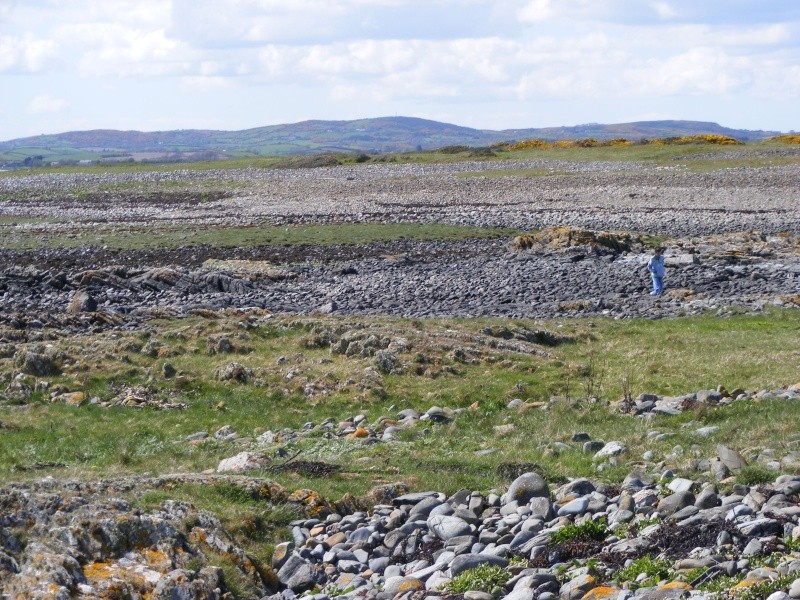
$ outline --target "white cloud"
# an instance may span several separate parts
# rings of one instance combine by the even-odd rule
[[[333,35],[342,25],[342,19],[347,16],[347,2],[330,2],[326,0],[294,0],[290,2],[274,0],[239,0],[225,3],[223,8],[217,0],[173,0],[170,34],[177,38],[200,48],[234,48],[258,44],[282,42],[289,43],[296,39],[308,40],[317,37],[327,37]]]
[[[800,95],[800,57],[796,32],[800,26],[800,4],[789,0],[756,5],[748,0],[545,0],[173,0],[111,0],[83,3],[73,0],[0,0],[0,85],[17,114],[25,114],[24,106],[42,89],[51,90],[50,107],[61,97],[70,98],[70,114],[84,111],[89,123],[100,96],[115,98],[107,112],[120,122],[141,111],[148,123],[176,118],[187,91],[201,90],[207,113],[236,102],[244,108],[269,104],[271,117],[279,122],[298,114],[314,118],[354,117],[360,110],[426,116],[466,114],[480,127],[476,114],[495,114],[497,119],[548,119],[538,108],[555,107],[561,114],[573,110],[580,121],[601,119],[600,106],[613,107],[615,115],[643,114],[649,110],[663,112],[666,99],[682,99],[684,108],[703,102],[718,107],[722,98],[749,108],[757,97],[766,106],[784,106]],[[164,103],[138,102],[121,109],[121,101],[145,89]]]
[[[703,46],[715,47],[751,53],[755,50],[772,46],[781,46],[792,42],[793,37],[791,25],[783,24],[759,25],[735,27],[731,26],[715,27],[703,24],[692,24],[661,27],[649,26],[645,27],[627,28],[624,31],[625,38],[624,43],[632,47],[638,47],[649,52],[654,52],[658,49],[665,50],[685,49]]]
[[[57,50],[56,44],[51,40],[40,39],[30,34],[26,34],[22,37],[6,36],[0,36],[0,71],[35,72],[45,70],[56,56]]]
[[[653,7],[656,13],[660,19],[667,20],[676,17],[678,13],[669,3],[661,1],[653,2]]]
[[[66,103],[63,99],[55,98],[50,93],[46,93],[34,97],[29,103],[26,109],[26,113],[32,115],[39,115],[49,113],[58,113],[66,107]]]
[[[62,27],[58,33],[62,40],[69,39],[73,40],[73,47],[80,55],[77,65],[79,74],[86,76],[158,76],[188,73],[202,63],[202,57],[183,44],[168,37],[163,29],[151,30],[132,29],[120,24],[92,24],[69,25]]]
[[[650,13],[639,6],[620,0],[527,0],[523,6],[517,11],[516,16],[521,22],[531,24],[540,24],[546,22],[560,22],[572,27],[579,25],[586,25],[593,27],[600,23],[626,22],[647,17]]]
[[[103,2],[78,2],[74,0],[17,1],[13,0],[4,0],[12,6],[8,11],[8,18],[23,27],[37,29],[67,24],[94,23],[123,23],[132,28],[151,28],[164,27],[169,21],[172,1],[159,0],[103,0]]]
[[[519,10],[518,16],[521,21],[530,23],[544,21],[549,19],[555,16],[556,12],[553,6],[552,0],[532,0]]]
[[[655,93],[660,94],[676,94],[680,93],[697,94],[701,93],[714,95],[727,94],[741,89],[752,81],[752,64],[746,59],[732,57],[718,49],[707,47],[698,47],[662,60],[651,58],[638,67],[628,71],[625,76],[631,89],[641,94]]]

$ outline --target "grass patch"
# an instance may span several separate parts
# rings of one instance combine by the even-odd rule
[[[737,483],[752,487],[770,483],[775,480],[776,472],[758,464],[744,466],[736,476]]]
[[[462,594],[468,591],[480,591],[489,593],[495,596],[499,595],[502,590],[502,586],[512,577],[511,573],[499,566],[493,565],[483,564],[458,574],[444,586],[445,590],[452,593]]]
[[[91,246],[102,246],[112,250],[134,250],[152,248],[174,248],[192,246],[227,248],[309,245],[326,246],[342,244],[364,244],[405,239],[414,240],[456,240],[510,237],[519,232],[510,229],[434,224],[397,223],[393,224],[356,224],[277,226],[213,227],[205,229],[193,227],[153,228],[132,228],[122,231],[111,227],[93,226],[91,231],[61,235],[51,235],[43,239],[40,233],[33,231],[9,231],[0,242],[0,247],[19,250],[46,247],[67,248]],[[5,225],[18,224],[19,218],[12,222],[0,223],[0,233]]]
[[[223,481],[213,484],[203,484],[181,483],[170,486],[169,490],[151,490],[132,498],[132,504],[143,510],[157,510],[165,500],[175,500],[190,503],[199,510],[210,512],[218,517],[223,527],[232,537],[238,545],[261,564],[268,565],[274,551],[274,545],[290,537],[289,525],[291,521],[302,517],[302,512],[294,505],[282,503],[274,503],[269,499],[242,487]],[[188,521],[184,526],[190,530],[194,523]]]
[[[675,576],[675,572],[670,561],[649,556],[643,556],[632,561],[631,564],[621,569],[616,573],[615,578],[618,583],[630,583],[633,589],[640,587],[652,587]]]
[[[109,477],[133,473],[198,472],[215,468],[220,461],[248,448],[263,451],[274,463],[259,473],[291,489],[312,488],[334,501],[349,491],[359,495],[377,484],[403,481],[415,488],[452,492],[461,488],[487,491],[507,482],[499,471],[502,464],[533,463],[553,485],[565,476],[619,480],[647,449],[678,473],[685,461],[670,456],[676,444],[711,458],[719,442],[740,449],[772,448],[779,457],[799,436],[800,404],[789,400],[737,401],[726,407],[696,409],[647,421],[611,410],[606,403],[622,398],[626,376],[635,395],[641,392],[677,395],[723,385],[755,390],[783,387],[800,382],[796,341],[800,325],[799,311],[776,311],[761,315],[725,318],[699,317],[653,321],[519,321],[513,326],[556,332],[573,343],[538,348],[537,354],[491,348],[486,329],[498,330],[509,321],[497,319],[437,319],[429,320],[275,317],[242,330],[240,315],[153,321],[148,335],[111,332],[52,341],[74,362],[62,375],[41,378],[49,387],[26,398],[7,397],[0,406],[0,482],[39,477]],[[362,413],[371,427],[407,408],[426,412],[432,405],[462,411],[446,423],[426,423],[400,432],[395,442],[364,446],[359,441],[328,435],[319,427],[294,437],[278,435],[273,445],[256,445],[255,438],[266,430],[302,432],[307,421],[317,425],[332,417],[335,423]],[[369,375],[372,357],[331,352],[324,339],[335,333],[359,332],[366,338],[405,338],[409,348],[397,353],[399,372]],[[187,405],[184,411],[87,404],[78,408],[48,401],[58,391],[85,391],[86,397],[112,403],[127,393]],[[593,457],[571,440],[575,432],[587,432],[593,440],[619,440],[630,448],[620,465],[598,473]],[[297,454],[298,459],[340,465],[339,471],[321,478],[302,471],[268,469]],[[251,370],[248,380],[219,381],[213,373],[234,360]],[[225,335],[247,351],[229,354],[210,354],[208,340]],[[756,464],[738,476],[748,486],[778,475]],[[234,428],[242,442],[224,442],[212,437],[224,425]],[[8,383],[15,372],[11,359],[0,359],[0,374]],[[720,427],[712,437],[700,438],[692,432],[706,424]],[[190,444],[186,437],[202,430],[211,436],[202,443]],[[647,438],[651,429],[673,434],[662,442]],[[161,375],[166,361],[177,371],[171,378]],[[523,400],[519,409],[506,408],[512,399]],[[598,400],[586,401],[590,387]]]
[[[589,521],[579,524],[570,523],[552,533],[550,539],[550,544],[563,544],[572,541],[600,541],[605,539],[608,531],[605,519],[595,521]]]

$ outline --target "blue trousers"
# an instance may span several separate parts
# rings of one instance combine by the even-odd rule
[[[655,274],[652,274],[653,290],[653,295],[659,295],[663,293],[663,277],[656,276]]]

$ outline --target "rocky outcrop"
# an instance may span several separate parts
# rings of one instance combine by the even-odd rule
[[[125,480],[88,483],[46,481],[32,486],[20,484],[0,488],[0,582],[1,597],[13,599],[98,598],[159,598],[222,599],[231,597],[220,564],[229,565],[250,592],[250,597],[259,597],[271,589],[267,573],[232,542],[215,517],[184,502],[166,501],[157,510],[141,511],[117,496],[136,490],[142,492],[180,481],[174,478],[153,479],[132,478]]]

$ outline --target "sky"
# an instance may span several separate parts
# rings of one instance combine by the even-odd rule
[[[800,129],[800,0],[0,0],[0,140],[77,130],[104,129],[155,131],[178,129],[236,130],[315,119],[342,120],[389,116],[421,117],[481,129],[505,129],[669,119],[712,121],[728,127],[789,132]]]

